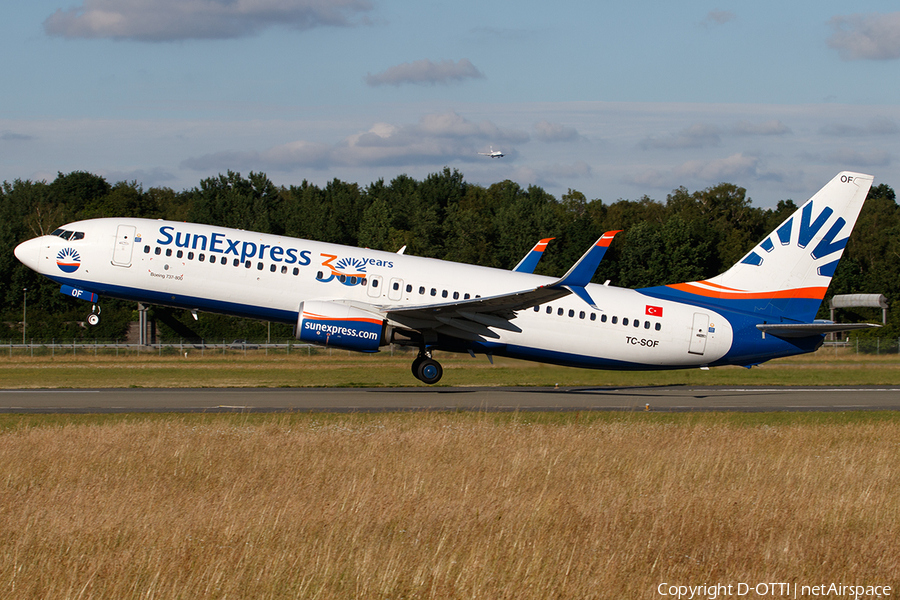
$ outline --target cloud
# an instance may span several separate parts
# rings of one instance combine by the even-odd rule
[[[159,187],[166,183],[170,183],[176,179],[175,175],[168,171],[159,167],[148,169],[137,169],[124,171],[112,170],[100,170],[99,174],[106,178],[109,182],[116,182],[123,181],[128,182],[135,181],[149,187]]]
[[[0,136],[0,140],[5,141],[24,141],[35,140],[34,136],[7,131],[4,131]]]
[[[675,149],[700,148],[720,145],[721,141],[719,128],[713,125],[698,123],[686,129],[662,138],[654,137],[647,137],[639,143],[639,147],[645,150],[654,149]]]
[[[699,160],[688,161],[667,171],[662,171],[655,169],[649,169],[639,174],[624,178],[624,182],[636,186],[663,189],[673,189],[692,181],[696,183],[713,185],[725,181],[751,177],[755,178],[758,174],[759,158],[737,153],[725,158],[707,161]]]
[[[763,136],[791,134],[791,130],[779,120],[770,120],[760,123],[753,123],[749,121],[742,121],[736,124],[730,131],[736,135],[759,135]]]
[[[300,30],[306,30],[321,26],[349,26],[354,17],[372,9],[370,0],[90,0],[84,0],[81,6],[58,10],[43,22],[46,34],[68,38],[105,38],[154,42],[193,39],[226,39],[254,35],[272,26],[285,26]]]
[[[884,167],[889,166],[892,162],[892,156],[888,151],[873,149],[866,153],[846,148],[838,148],[829,152],[821,153],[801,153],[800,156],[808,161],[824,164],[835,165],[842,167]]]
[[[884,14],[857,14],[846,16],[836,16],[829,21],[834,31],[827,41],[828,46],[839,51],[842,60],[888,60],[900,58],[900,12]]]
[[[384,71],[374,75],[370,73],[364,78],[367,84],[374,87],[385,85],[399,86],[403,84],[433,85],[460,82],[466,79],[480,79],[485,77],[468,59],[463,58],[456,62],[449,60],[442,60],[437,63],[424,59],[391,67]]]
[[[333,167],[366,167],[431,165],[440,166],[455,161],[470,162],[480,160],[476,150],[487,143],[519,144],[529,141],[530,137],[526,132],[500,127],[488,121],[473,122],[453,111],[425,115],[415,124],[396,125],[388,123],[376,123],[368,130],[353,134],[334,144],[327,144],[301,140],[275,146],[261,152],[249,151],[220,152],[187,159],[181,163],[182,167],[200,171],[233,169],[238,171],[251,169],[289,171],[300,168],[325,169]],[[508,158],[515,155],[513,150],[506,152]]]
[[[736,16],[734,12],[729,10],[712,10],[707,15],[703,23],[706,27],[717,25],[721,25],[736,19]]]
[[[819,132],[824,135],[838,137],[860,137],[884,135],[896,135],[900,132],[900,128],[894,120],[886,117],[880,117],[871,120],[868,124],[864,126],[852,125],[837,123],[826,125],[820,128]]]
[[[537,139],[544,142],[558,142],[573,141],[579,139],[579,135],[576,129],[556,123],[551,123],[545,120],[543,120],[535,124],[536,136]]]

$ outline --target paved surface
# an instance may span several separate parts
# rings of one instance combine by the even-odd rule
[[[667,387],[519,388],[378,388],[360,389],[332,388],[124,389],[8,390],[0,390],[0,413],[240,412],[308,411],[362,412],[433,410],[536,411],[621,410],[684,411],[831,411],[854,410],[900,410],[900,388],[870,386],[818,388],[767,387],[753,388],[671,386]]]

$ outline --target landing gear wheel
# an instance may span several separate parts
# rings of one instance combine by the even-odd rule
[[[424,355],[419,355],[413,362],[411,366],[411,371],[414,377],[419,378],[418,369],[422,361],[427,359],[428,357]]]
[[[425,383],[430,385],[438,382],[442,376],[442,367],[438,362],[430,358],[424,358],[419,363],[417,368],[416,377]]]
[[[89,325],[94,326],[98,324],[100,320],[99,315],[95,314],[92,314],[88,316],[87,321]]]

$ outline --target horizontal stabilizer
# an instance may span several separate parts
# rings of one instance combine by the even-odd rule
[[[881,325],[868,323],[832,323],[821,322],[817,323],[790,323],[768,324],[757,324],[756,326],[764,335],[768,333],[777,337],[784,338],[792,338],[811,337],[817,335],[881,327]]]

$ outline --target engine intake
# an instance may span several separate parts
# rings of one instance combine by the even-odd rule
[[[308,301],[300,304],[298,319],[295,335],[299,340],[320,345],[363,352],[378,352],[381,345],[387,344],[386,322],[381,316],[346,305],[325,301]]]

